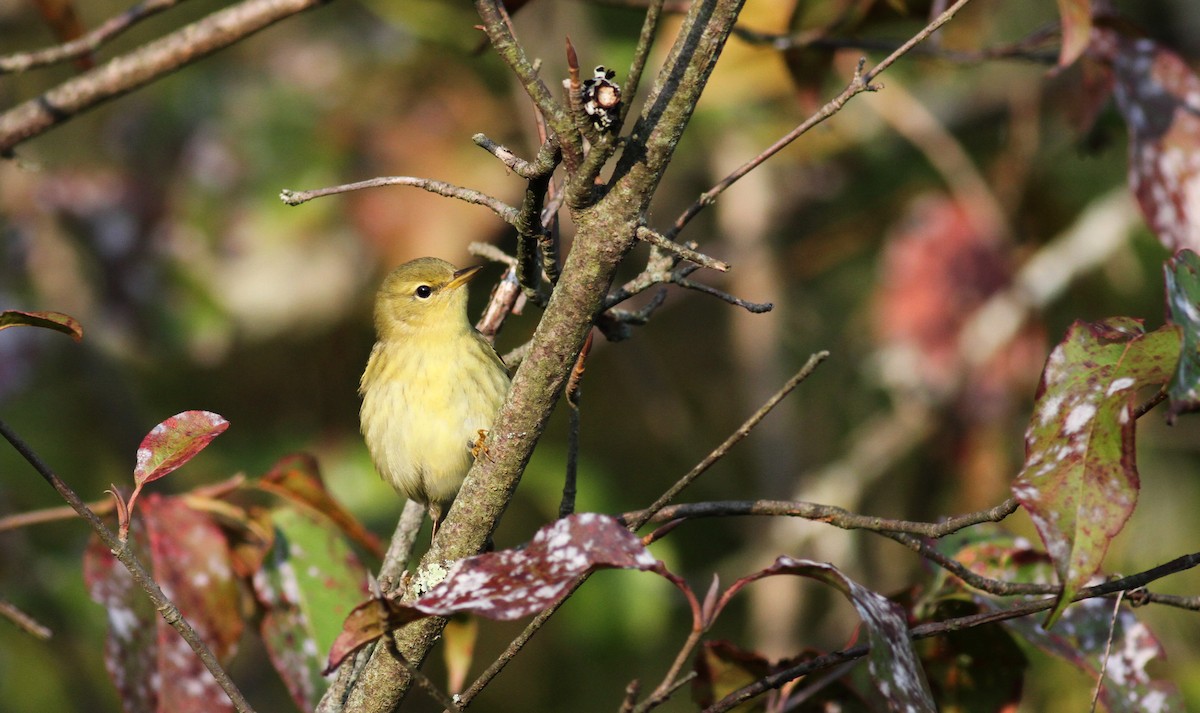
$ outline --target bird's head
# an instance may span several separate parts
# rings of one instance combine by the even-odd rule
[[[430,334],[447,329],[457,330],[470,327],[466,314],[467,296],[466,283],[480,271],[480,266],[457,269],[450,263],[437,258],[427,257],[407,262],[394,269],[384,281],[377,295],[375,309],[375,322],[378,338],[385,339],[395,336],[410,336],[414,333]]]

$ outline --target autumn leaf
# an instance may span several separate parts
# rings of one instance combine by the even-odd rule
[[[0,330],[11,327],[20,326],[34,326],[46,328],[61,332],[70,336],[77,342],[81,340],[83,336],[82,327],[77,320],[63,313],[50,311],[32,311],[5,310],[0,313]]]
[[[1182,347],[1177,368],[1169,386],[1169,406],[1167,416],[1168,423],[1173,423],[1178,414],[1200,409],[1200,256],[1190,250],[1181,250],[1164,265],[1168,322],[1180,326],[1182,333]]]
[[[1129,183],[1147,222],[1162,243],[1173,251],[1183,248],[1200,249],[1200,204],[1193,199],[1200,186],[1200,80],[1179,55],[1148,39],[1128,37],[1112,29],[1100,28],[1093,32],[1089,55],[1111,66],[1115,77],[1114,95],[1129,132]]]
[[[84,555],[84,579],[92,599],[103,606],[109,618],[109,632],[104,654],[106,666],[120,694],[125,710],[220,713],[234,710],[231,701],[183,638],[162,618],[129,573],[98,538],[93,536]],[[130,544],[181,613],[224,665],[232,659],[245,624],[239,606],[241,596],[230,561],[230,551],[221,530],[207,514],[187,506],[183,499],[150,494],[133,522]]]
[[[1092,10],[1090,0],[1058,0],[1058,4],[1062,30],[1062,45],[1058,62],[1060,67],[1065,67],[1075,62],[1086,49],[1091,36],[1092,22]]]
[[[1140,321],[1122,317],[1096,323],[1076,322],[1047,360],[1033,413],[1026,435],[1026,461],[1012,491],[1033,520],[1058,573],[1064,590],[1045,624],[1048,628],[1100,566],[1110,541],[1119,533],[1132,512],[1138,496],[1139,483],[1134,446],[1135,424],[1132,401],[1140,387],[1166,382],[1176,365],[1180,340],[1178,327],[1168,327],[1146,334]]]
[[[138,448],[134,473],[135,483],[140,486],[163,477],[185,464],[228,428],[229,422],[219,415],[208,411],[193,410],[177,414],[155,426],[144,438]]]
[[[910,638],[906,614],[899,605],[855,582],[831,564],[780,556],[771,567],[738,580],[722,596],[722,602],[727,601],[745,585],[762,578],[784,574],[802,576],[820,581],[840,591],[852,604],[862,621],[870,646],[868,665],[872,680],[878,692],[892,711],[935,711],[936,707]]]
[[[662,566],[645,548],[638,537],[627,530],[614,518],[592,513],[582,513],[563,518],[540,529],[525,548],[499,551],[459,560],[442,581],[408,605],[384,599],[369,600],[351,612],[331,652],[327,672],[333,670],[353,651],[400,625],[427,616],[448,616],[462,611],[498,620],[512,620],[539,612],[555,603],[577,577],[600,568],[654,569]]]
[[[1100,691],[1100,700],[1111,713],[1141,713],[1152,710],[1167,713],[1186,710],[1181,693],[1173,683],[1154,676],[1154,670],[1165,657],[1165,651],[1152,631],[1128,607],[1122,607],[1114,618],[1112,599],[1098,598],[1080,602],[1065,611],[1059,624],[1049,632],[1027,616],[1003,621],[1004,627],[1043,652],[1062,659],[1084,672],[1089,680],[1097,680],[1103,671],[1104,683]],[[992,535],[984,539],[976,539],[953,551],[942,550],[980,575],[1009,582],[1048,583],[1054,578],[1053,566],[1045,553],[1031,548],[1025,539],[1002,535]],[[997,611],[1012,605],[973,591],[972,598],[990,611]],[[1112,646],[1107,645],[1111,633]]]

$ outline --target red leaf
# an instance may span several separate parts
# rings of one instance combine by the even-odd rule
[[[309,454],[294,454],[283,458],[274,465],[270,471],[259,480],[256,487],[286,498],[292,502],[313,508],[333,521],[346,536],[380,559],[384,557],[384,549],[378,537],[367,529],[326,490],[316,460]]]
[[[484,554],[458,561],[443,580],[409,605],[377,599],[358,606],[349,616],[331,651],[327,672],[333,670],[354,650],[401,624],[430,615],[446,616],[459,612],[468,612],[499,620],[510,620],[537,613],[557,601],[574,579],[583,574],[600,568],[656,569],[662,566],[645,548],[639,539],[613,518],[592,513],[581,513],[559,520],[540,529],[525,548]]]
[[[109,634],[105,650],[106,665],[127,710],[166,711],[181,713],[234,710],[227,696],[181,636],[160,617],[126,569],[94,536],[84,556],[84,577],[92,598],[105,607],[109,621]],[[239,607],[239,594],[225,540],[220,530],[207,515],[187,506],[181,499],[149,495],[133,522],[130,544],[161,587],[221,662],[231,661],[244,626]]]
[[[135,483],[139,486],[158,479],[178,469],[202,450],[216,437],[228,428],[229,422],[219,415],[211,412],[194,410],[177,414],[155,426],[145,437],[138,448],[134,473]]]
[[[31,312],[12,310],[6,310],[0,313],[0,330],[10,327],[19,326],[36,326],[50,329],[61,332],[70,336],[77,342],[81,340],[83,335],[82,327],[77,320],[63,313],[48,311],[37,311]]]
[[[1177,54],[1148,39],[1133,39],[1106,27],[1094,31],[1089,54],[1112,65],[1116,77],[1115,92],[1118,105],[1129,130],[1129,181],[1146,221],[1162,243],[1173,251],[1183,248],[1200,250],[1200,93],[1200,79]]]

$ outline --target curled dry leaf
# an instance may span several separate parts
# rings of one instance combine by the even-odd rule
[[[49,311],[31,312],[12,310],[6,310],[0,313],[0,330],[10,327],[19,326],[33,326],[46,328],[61,332],[70,336],[77,342],[83,338],[83,329],[77,320],[63,313]]]

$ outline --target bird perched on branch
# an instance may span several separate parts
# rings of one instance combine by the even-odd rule
[[[376,297],[374,318],[377,338],[360,383],[360,422],[365,441],[378,473],[401,494],[427,506],[435,534],[462,483],[505,396],[510,381],[507,369],[490,344],[473,327],[467,319],[467,282],[479,272],[478,266],[456,270],[452,264],[436,258],[420,258],[397,267],[384,281]]]

